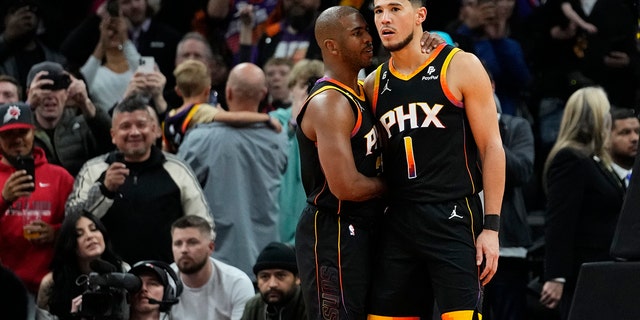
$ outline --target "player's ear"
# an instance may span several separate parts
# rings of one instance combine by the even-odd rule
[[[337,54],[338,50],[337,49],[337,44],[334,40],[330,39],[326,39],[323,43],[324,45],[328,50],[330,52],[333,54]]]
[[[424,7],[419,7],[416,13],[416,22],[417,24],[421,24],[425,21],[427,14],[427,9]]]

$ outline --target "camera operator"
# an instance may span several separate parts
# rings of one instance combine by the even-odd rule
[[[36,145],[44,149],[49,162],[64,167],[72,176],[76,176],[82,165],[89,159],[113,149],[110,136],[111,120],[105,111],[95,107],[88,95],[85,83],[66,72],[60,64],[52,62],[43,62],[32,66],[27,77],[28,101],[34,111],[36,123]]]
[[[182,291],[182,284],[176,274],[166,262],[151,260],[145,260],[135,264],[128,273],[106,273],[99,275],[93,273],[88,277],[89,281],[100,285],[99,290],[89,290],[71,301],[71,314],[75,315],[74,319],[101,319],[116,320],[124,319],[135,320],[165,320],[171,318],[170,311],[171,307],[178,302],[178,297]],[[125,302],[124,296],[120,299],[116,299],[120,293],[126,294],[130,305],[128,311],[118,302]],[[109,292],[113,294],[104,295]]]
[[[53,242],[64,217],[64,205],[73,185],[73,178],[63,168],[48,163],[43,150],[34,146],[34,126],[31,109],[22,102],[0,105],[0,184],[2,188],[0,200],[0,260],[2,264],[13,271],[25,284],[33,299],[42,279],[48,271],[48,267],[53,255]],[[31,313],[36,309],[32,301],[30,307]]]
[[[87,211],[68,213],[60,229],[58,239],[56,243],[53,260],[51,264],[51,271],[43,279],[38,294],[37,320],[58,319],[72,319],[71,309],[72,301],[77,300],[86,290],[85,286],[76,284],[76,280],[81,276],[100,271],[91,267],[93,261],[99,259],[111,265],[114,271],[123,272],[130,267],[118,257],[113,250],[106,229],[99,219]]]
[[[182,290],[182,285],[178,277],[168,264],[158,261],[140,261],[129,272],[139,277],[143,283],[140,291],[134,294],[130,294],[130,320],[150,320],[171,319],[170,310],[172,305],[177,303]]]

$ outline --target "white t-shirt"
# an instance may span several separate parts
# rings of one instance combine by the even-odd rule
[[[171,310],[172,319],[177,320],[239,320],[243,313],[246,302],[255,295],[254,287],[250,279],[244,272],[237,268],[212,258],[209,259],[212,264],[212,273],[210,278],[206,284],[199,288],[191,288],[185,285],[182,293],[179,297],[179,303],[174,306]],[[177,272],[179,272],[175,263],[170,266]]]

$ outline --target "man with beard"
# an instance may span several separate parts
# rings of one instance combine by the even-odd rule
[[[272,242],[265,247],[259,255],[253,270],[256,275],[259,293],[246,303],[242,320],[307,320],[305,307],[301,292],[295,253],[293,247],[284,243]]]
[[[207,221],[197,216],[185,216],[175,221],[171,226],[172,246],[174,261],[172,267],[179,275],[184,287],[178,304],[173,307],[171,312],[174,319],[189,320],[240,320],[247,302],[255,293],[252,282],[243,271],[211,257],[215,247],[215,233]]]
[[[629,185],[633,164],[637,154],[640,129],[640,122],[633,109],[621,108],[612,108],[610,112],[612,117],[610,154],[613,160],[612,165],[613,170],[620,178],[623,183],[625,190]]]
[[[443,43],[430,53],[421,52],[418,44],[427,11],[421,0],[374,0],[374,20],[383,45],[392,56],[365,80],[365,89],[381,128],[381,138],[386,143],[383,148],[383,172],[390,191],[388,208],[381,222],[382,228],[376,252],[379,256],[373,270],[370,319],[416,319],[431,316],[434,296],[443,319],[475,319],[481,311],[483,285],[487,284],[496,272],[499,253],[500,212],[505,183],[505,156],[499,131],[491,82],[478,57]],[[484,204],[477,194],[484,189]]]
[[[2,188],[0,200],[0,260],[4,266],[10,269],[22,280],[30,294],[30,313],[35,311],[34,298],[42,279],[47,272],[54,252],[53,247],[56,235],[64,217],[64,204],[73,184],[73,178],[61,167],[48,163],[43,150],[34,146],[34,134],[35,128],[30,107],[23,103],[11,103],[0,106],[0,184]]]

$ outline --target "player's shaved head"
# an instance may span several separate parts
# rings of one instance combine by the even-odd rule
[[[315,28],[315,36],[318,44],[322,49],[323,43],[326,39],[334,39],[336,35],[343,35],[344,27],[341,22],[341,18],[354,14],[361,14],[358,10],[349,6],[333,6],[323,11],[317,18]]]

